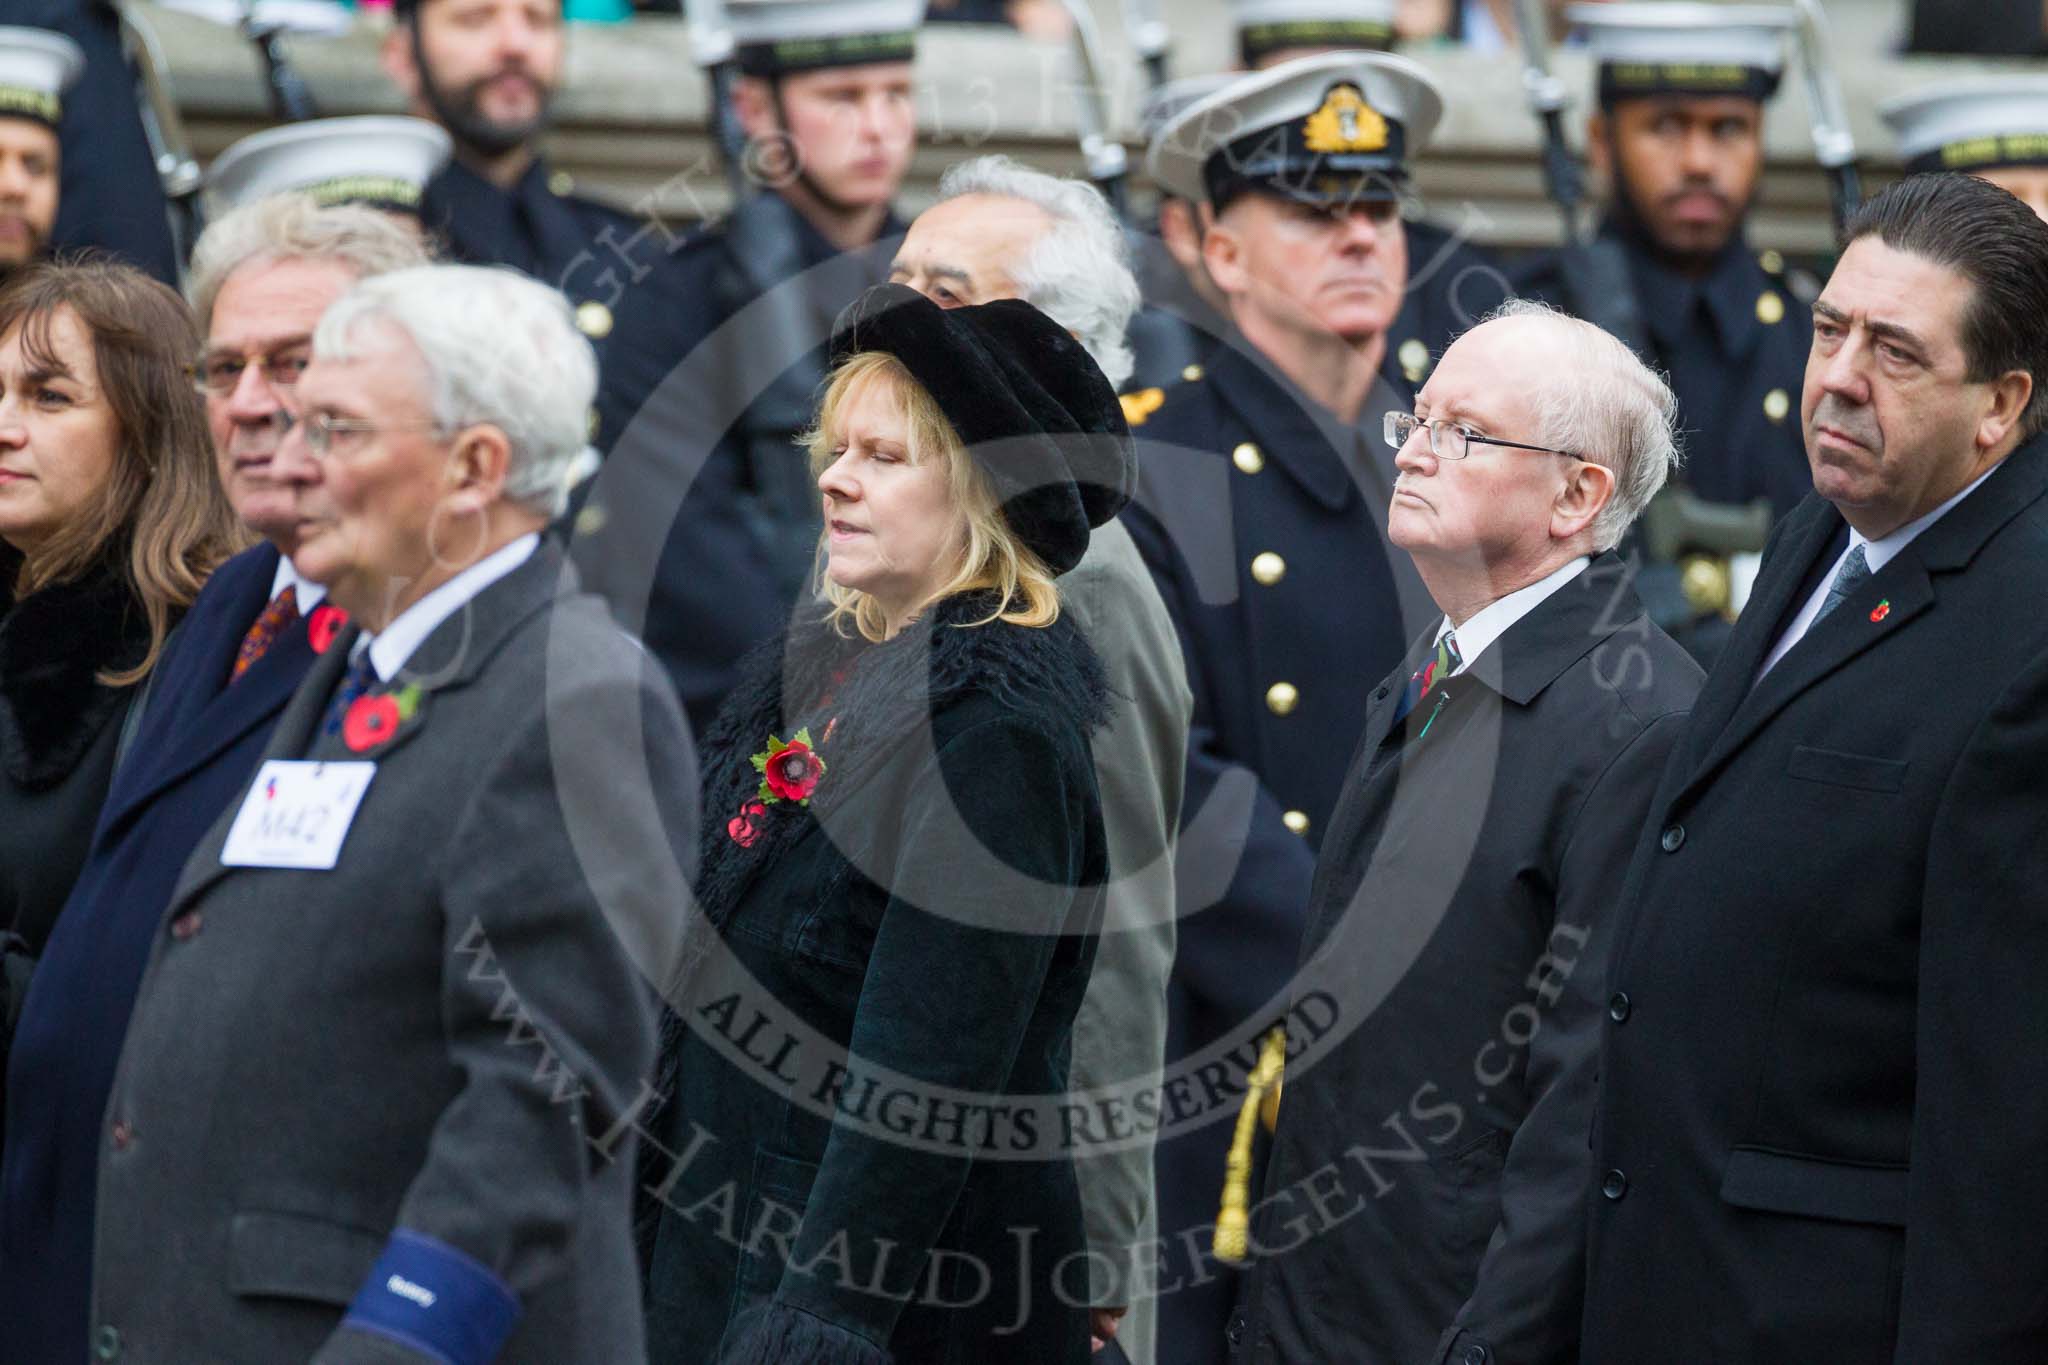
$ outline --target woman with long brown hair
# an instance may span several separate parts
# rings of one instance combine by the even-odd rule
[[[33,962],[81,866],[114,769],[123,723],[176,622],[212,570],[246,538],[219,485],[201,402],[188,376],[200,342],[187,309],[174,292],[135,269],[97,260],[27,266],[0,286],[0,950],[0,1025],[12,1023]]]

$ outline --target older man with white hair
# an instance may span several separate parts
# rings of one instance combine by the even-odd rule
[[[629,1361],[644,1355],[630,1220],[632,1153],[622,1123],[653,1054],[651,991],[686,896],[695,784],[687,737],[666,678],[594,598],[566,590],[561,552],[542,532],[561,509],[597,377],[594,357],[559,293],[505,270],[440,265],[367,279],[324,313],[292,398],[297,423],[275,457],[299,533],[293,561],[353,622],[331,638],[277,725],[258,769],[188,862],[141,985],[98,1145],[99,1222],[92,1274],[94,1344],[101,1357],[447,1363]]]
[[[1613,548],[1665,479],[1675,459],[1670,389],[1620,343],[1591,325],[1531,304],[1513,304],[1453,343],[1409,412],[1387,414],[1386,439],[1399,450],[1388,535],[1411,555],[1443,617],[1377,688],[1318,861],[1292,1019],[1313,1021],[1289,1040],[1292,1057],[1263,1198],[1252,1214],[1246,1298],[1230,1335],[1246,1359],[1264,1362],[1389,1361],[1566,1365],[1577,1357],[1592,1160],[1587,1140],[1614,906],[1655,785],[1701,682],[1699,667],[1647,617]]]
[[[416,236],[382,213],[359,206],[321,207],[304,195],[281,195],[240,208],[217,219],[198,242],[188,289],[206,345],[193,362],[226,493],[240,519],[263,540],[217,569],[169,641],[141,705],[84,865],[42,955],[14,1040],[0,1188],[0,1362],[76,1359],[85,1355],[97,1155],[104,1143],[103,1114],[139,981],[186,860],[222,810],[246,785],[280,714],[315,659],[313,626],[335,618],[322,589],[292,568],[300,526],[271,464],[288,423],[285,405],[309,357],[312,329],[334,298],[365,277],[426,262]]]
[[[1135,1365],[1153,1360],[1157,1221],[1151,1140],[1135,1131],[1124,1112],[1130,1093],[1155,1087],[1166,1047],[1166,986],[1176,944],[1173,866],[1192,702],[1171,617],[1127,530],[1115,521],[1094,530],[1084,559],[1061,580],[1061,598],[1103,659],[1114,697],[1112,719],[1094,742],[1112,873],[1093,973],[1076,1021],[1071,1081],[1082,1120],[1075,1123],[1094,1340],[1114,1339]],[[911,223],[889,273],[947,308],[1022,297],[1066,328],[1083,344],[1115,389],[1123,385],[1135,363],[1125,335],[1140,299],[1116,218],[1095,188],[992,155],[956,164],[941,179],[939,200]]]

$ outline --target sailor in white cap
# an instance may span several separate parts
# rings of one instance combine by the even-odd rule
[[[435,124],[418,118],[385,116],[353,116],[313,120],[276,127],[242,138],[220,154],[208,169],[207,186],[219,210],[231,209],[283,191],[306,193],[322,205],[355,202],[417,217],[425,184],[448,160],[452,150],[449,136]]]
[[[59,206],[61,148],[58,133],[63,96],[83,70],[83,52],[69,38],[43,29],[0,26],[0,276],[44,253]]]
[[[1225,298],[1233,334],[1186,380],[1127,402],[1140,452],[1140,494],[1123,516],[1176,620],[1197,705],[1183,811],[1196,820],[1214,793],[1253,792],[1234,866],[1180,880],[1209,894],[1180,906],[1180,941],[1168,999],[1175,1056],[1240,1042],[1295,969],[1318,847],[1369,703],[1369,684],[1392,671],[1433,612],[1408,559],[1384,541],[1395,466],[1382,435],[1385,414],[1411,412],[1415,393],[1395,331],[1411,272],[1401,208],[1413,157],[1426,146],[1445,108],[1438,86],[1420,66],[1393,54],[1353,52],[1304,57],[1246,77],[1181,112],[1162,129],[1148,155],[1148,172],[1164,190],[1210,210],[1202,259]],[[1180,1283],[1160,1315],[1159,1359],[1208,1365],[1219,1358],[1235,1295],[1235,1273],[1206,1256],[1179,1260],[1160,1273]],[[1157,1155],[1161,1228],[1194,1229],[1217,1223],[1233,1126],[1223,1122],[1162,1137]]]
[[[1880,113],[1893,130],[1907,172],[1956,171],[1972,174],[2005,188],[2048,221],[2048,76],[2024,74],[1945,82],[1890,99],[1880,106]]]
[[[749,405],[711,452],[669,536],[646,608],[644,640],[670,669],[694,726],[708,725],[744,651],[778,627],[811,576],[819,516],[817,491],[795,438],[811,421],[815,388],[823,377],[821,345],[839,311],[864,289],[883,280],[905,224],[892,207],[915,148],[916,122],[913,61],[925,0],[725,0],[737,67],[732,109],[747,140],[745,168],[754,189],[727,217],[638,268],[618,304],[616,327],[605,348],[598,447],[655,466],[684,445],[677,434],[634,419],[670,373],[710,341],[695,370],[710,376],[707,392]],[[597,534],[607,513],[604,489],[578,522],[582,534]],[[773,300],[764,311],[746,307],[765,293]],[[775,288],[801,276],[799,290]]]
[[[1595,250],[1610,253],[1629,288],[1625,296],[1577,297],[1560,255],[1541,258],[1516,278],[1518,291],[1557,304],[1617,332],[1667,375],[1678,398],[1687,460],[1670,484],[1710,504],[1733,507],[1764,500],[1780,516],[1812,488],[1796,410],[1812,336],[1809,312],[1776,250],[1753,251],[1744,229],[1762,177],[1764,105],[1779,87],[1796,16],[1791,8],[1696,3],[1616,3],[1573,6],[1566,14],[1584,31],[1596,63],[1598,108],[1587,124],[1588,159],[1610,184],[1607,210]],[[1681,592],[1678,565],[1670,562],[1668,592],[1647,581],[1640,586],[1654,618],[1704,661],[1710,661],[1732,626],[1724,594]]]
[[[1395,42],[1396,0],[1228,0],[1229,14],[1237,35],[1239,60],[1246,69],[1263,69],[1297,57],[1332,50],[1389,50]]]
[[[438,123],[454,140],[454,155],[426,187],[419,214],[453,259],[467,263],[508,265],[561,290],[572,300],[579,329],[595,342],[612,330],[615,277],[606,273],[608,242],[631,240],[642,224],[630,214],[576,193],[572,176],[550,165],[538,150],[563,73],[567,44],[560,0],[398,0],[380,55],[385,71],[407,100],[409,113]]]

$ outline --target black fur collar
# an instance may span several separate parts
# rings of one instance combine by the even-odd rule
[[[994,598],[978,592],[943,601],[892,639],[880,644],[840,638],[814,612],[749,657],[740,682],[705,739],[705,818],[698,885],[699,903],[714,925],[724,921],[757,871],[807,828],[813,813],[784,803],[771,806],[753,845],[741,846],[728,833],[728,822],[756,792],[760,779],[750,760],[774,734],[786,740],[806,727],[828,769],[811,804],[819,814],[830,814],[838,800],[858,799],[861,785],[934,715],[951,703],[975,694],[992,696],[1027,722],[1055,732],[1078,723],[1086,735],[1107,722],[1110,697],[1101,662],[1068,615],[1044,629],[997,622],[967,626],[990,613]]]
[[[100,672],[130,669],[146,656],[149,642],[148,620],[114,559],[76,580],[48,587],[8,606],[0,620],[0,767],[15,784],[30,791],[53,785],[70,773],[133,688],[110,688],[97,680]],[[0,605],[8,604],[17,561],[0,565],[8,589],[0,591]]]

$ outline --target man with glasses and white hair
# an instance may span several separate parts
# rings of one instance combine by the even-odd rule
[[[189,294],[207,344],[194,363],[228,497],[242,521],[263,540],[218,568],[168,642],[109,792],[89,856],[36,970],[38,985],[25,1004],[10,1058],[10,1101],[0,1169],[0,1245],[7,1269],[0,1292],[8,1325],[0,1359],[75,1359],[85,1354],[97,1153],[104,1143],[103,1114],[137,987],[168,901],[193,848],[248,780],[278,718],[316,656],[311,625],[327,626],[336,612],[320,612],[324,589],[299,577],[290,560],[302,529],[288,490],[272,467],[287,421],[283,406],[308,360],[315,323],[333,300],[361,278],[426,261],[416,236],[382,213],[359,206],[321,207],[295,194],[257,201],[217,219],[196,245]]]
[[[1072,1090],[1153,1085],[1164,1060],[1167,982],[1176,942],[1173,866],[1192,701],[1173,623],[1128,532],[1115,521],[1094,530],[1085,557],[1061,580],[1061,605],[1072,612],[1104,662],[1113,698],[1111,722],[1094,743],[1112,874],[1094,968],[1076,1020]],[[1052,176],[996,154],[956,164],[941,178],[938,201],[910,224],[889,274],[948,308],[1013,297],[1028,301],[1075,335],[1116,389],[1129,377],[1135,360],[1125,335],[1140,300],[1120,227],[1101,193],[1083,181]],[[1096,1341],[1111,1339],[1138,1365],[1152,1361],[1155,1306],[1142,1259],[1158,1238],[1151,1142],[1135,1142],[1102,1156],[1077,1153]]]
[[[640,1360],[644,1353],[630,1218],[633,1153],[622,1124],[654,1053],[650,979],[665,979],[694,844],[694,766],[676,702],[657,664],[614,625],[599,599],[565,588],[562,551],[542,534],[562,509],[596,381],[596,360],[561,294],[506,269],[434,265],[364,280],[324,313],[292,400],[299,420],[275,457],[301,531],[293,559],[350,616],[285,709],[253,779],[193,852],[141,985],[99,1149],[100,1228],[92,1271],[93,1325],[102,1356],[501,1363]]]
[[[1647,617],[1615,547],[1676,462],[1669,388],[1608,333],[1534,303],[1511,304],[1452,344],[1409,413],[1385,415],[1386,441],[1399,449],[1388,535],[1410,554],[1442,615],[1370,696],[1366,723],[1321,848],[1295,996],[1337,1002],[1325,1046],[1290,1066],[1237,1332],[1244,1359],[1270,1362],[1413,1361],[1563,1365],[1576,1360],[1592,1157],[1587,1141],[1614,902],[1666,759],[1701,683],[1699,667]]]

